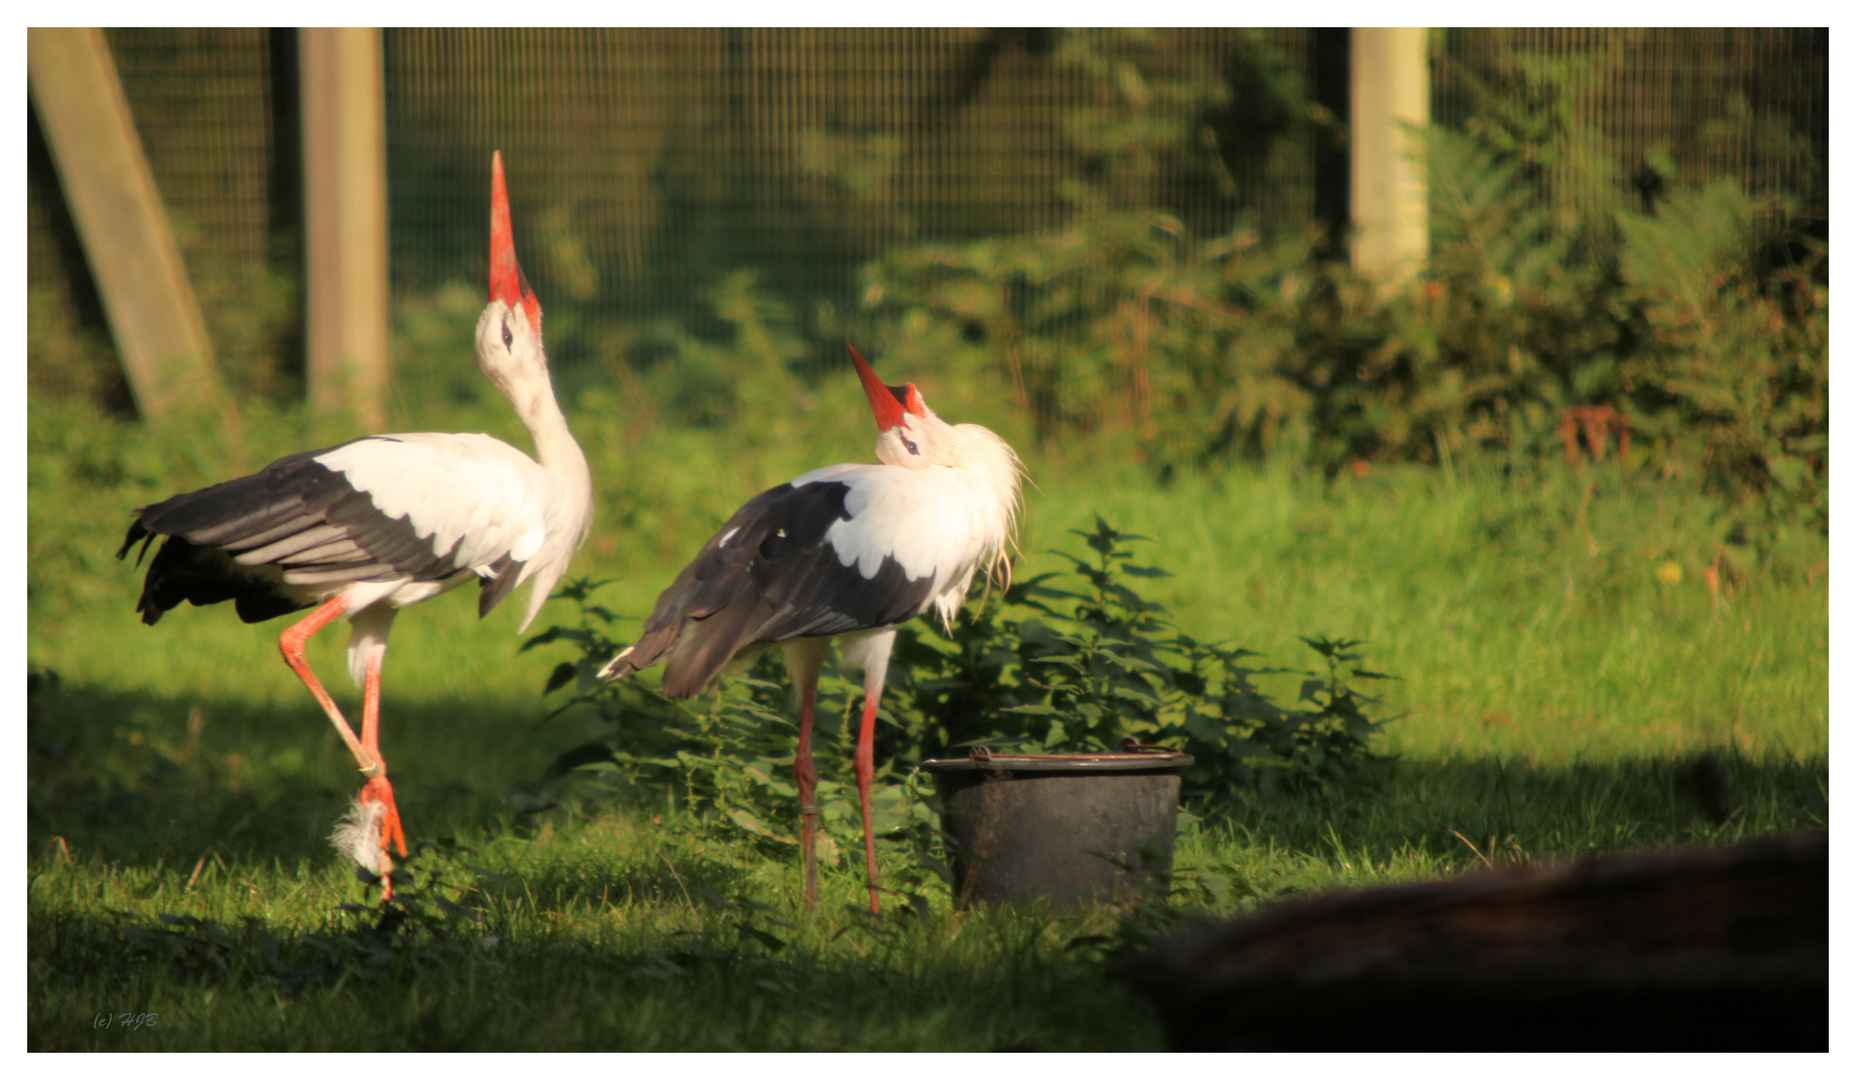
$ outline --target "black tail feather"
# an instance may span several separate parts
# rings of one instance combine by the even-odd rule
[[[123,543],[116,554],[116,559],[121,560],[139,540],[142,544],[141,550],[137,552],[135,565],[139,567],[146,555],[148,548],[156,534],[145,528],[138,510],[138,516],[132,520]]]
[[[311,606],[306,602],[280,592],[276,582],[241,571],[227,556],[215,549],[197,546],[180,537],[167,537],[150,563],[137,609],[145,624],[155,625],[165,612],[188,602],[200,607],[233,600],[238,616],[246,623],[260,622]]]
[[[675,648],[667,656],[663,682],[664,694],[674,699],[685,699],[697,695],[718,676],[741,648],[754,644],[759,640],[754,631],[766,621],[766,605],[763,601],[729,604],[706,618],[685,622]]]
[[[304,590],[284,587],[281,571],[273,567],[239,565],[230,555],[324,526],[326,511],[356,494],[346,480],[314,460],[327,449],[287,456],[252,474],[172,497],[139,509],[117,554],[120,560],[139,542],[138,567],[155,537],[166,537],[149,564],[137,609],[145,623],[155,624],[165,612],[185,602],[201,606],[233,601],[242,621],[258,623],[311,605]],[[354,575],[352,568],[343,568],[343,577]]]

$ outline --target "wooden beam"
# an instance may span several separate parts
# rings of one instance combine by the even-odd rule
[[[207,331],[103,34],[96,28],[31,28],[27,35],[30,91],[138,410],[151,423],[198,410],[216,414],[229,408]]]
[[[352,421],[369,432],[385,428],[385,401],[390,376],[384,74],[381,34],[378,28],[303,28],[300,35],[306,235],[307,390],[313,410],[326,420]]]
[[[1421,147],[1405,125],[1428,126],[1430,117],[1430,86],[1426,28],[1353,28],[1351,46],[1351,102],[1353,265],[1357,271],[1377,279],[1388,289],[1398,288],[1428,257],[1428,192],[1421,162],[1415,159]]]

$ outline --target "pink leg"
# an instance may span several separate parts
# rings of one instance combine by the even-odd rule
[[[799,696],[800,728],[795,763],[795,774],[800,795],[804,884],[804,905],[809,910],[815,906],[817,898],[816,840],[818,817],[816,794],[818,777],[810,747],[818,679],[829,645],[829,639],[790,640],[782,645],[783,656]]]
[[[878,703],[882,692],[884,671],[880,670],[866,672],[866,694],[862,720],[854,760],[854,769],[859,791],[863,827],[870,909],[873,914],[879,912],[878,880],[871,812],[871,789],[874,772],[873,749],[874,728]]]
[[[805,906],[809,909],[815,906],[817,897],[816,830],[818,811],[816,804],[817,773],[810,749],[816,693],[816,679],[806,681],[801,690],[800,729],[795,764],[795,771],[799,792],[801,811]]]
[[[376,643],[369,648],[364,677],[362,746],[379,765],[380,771],[368,780],[358,798],[361,803],[381,803],[384,811],[381,821],[380,848],[380,873],[383,890],[382,901],[391,901],[393,894],[392,872],[393,863],[387,852],[388,844],[392,844],[402,858],[406,857],[407,851],[392,788],[378,744],[380,678],[385,649],[384,643]]]
[[[279,643],[284,659],[317,700],[356,760],[363,774],[371,778],[380,775],[384,770],[377,756],[359,740],[331,698],[310,669],[305,654],[305,646],[308,639],[347,609],[346,595],[338,595],[317,608],[303,620],[289,628],[280,636]]]
[[[379,748],[379,706],[381,671],[386,646],[382,643],[370,648],[365,675],[363,729],[361,738],[364,749],[379,763],[380,773],[370,781],[369,789],[377,789],[388,811],[383,827],[382,846],[391,838],[401,856],[406,857],[407,853],[390,783],[387,781],[385,764]]]

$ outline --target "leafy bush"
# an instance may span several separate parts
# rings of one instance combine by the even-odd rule
[[[1620,371],[1637,404],[1632,423],[1656,440],[1661,455],[1675,467],[1690,466],[1729,498],[1756,499],[1775,512],[1800,514],[1828,530],[1828,314],[1827,247],[1798,235],[1782,214],[1756,206],[1730,184],[1715,183],[1704,190],[1673,196],[1656,216],[1621,215],[1623,297],[1642,344]]]
[[[887,733],[897,756],[934,756],[976,744],[1045,752],[1114,751],[1126,740],[1184,748],[1197,760],[1187,775],[1188,791],[1204,794],[1245,786],[1329,787],[1375,757],[1367,747],[1384,723],[1366,714],[1375,700],[1356,691],[1353,682],[1386,677],[1358,666],[1357,642],[1304,639],[1326,662],[1323,673],[1251,666],[1255,652],[1201,642],[1179,632],[1162,606],[1139,595],[1132,583],[1165,575],[1166,570],[1134,564],[1129,544],[1146,538],[1119,532],[1099,517],[1092,532],[1074,530],[1092,554],[1050,553],[1070,563],[1068,572],[1045,573],[1013,586],[999,603],[964,620],[947,639],[915,622],[900,630],[885,703],[898,721]],[[1302,674],[1296,705],[1283,707],[1256,684],[1257,677]]]
[[[576,695],[548,719],[588,704],[602,737],[561,753],[532,794],[531,810],[551,806],[557,784],[571,773],[600,773],[603,795],[639,803],[668,801],[711,829],[775,846],[798,843],[797,788],[791,777],[797,726],[777,654],[769,652],[749,672],[723,681],[717,690],[687,702],[671,701],[642,678],[600,684],[595,673],[624,645],[607,636],[614,614],[590,598],[605,583],[577,579],[565,585],[556,596],[574,601],[581,612],[579,626],[553,626],[525,642],[522,651],[562,641],[573,645],[579,656],[556,667],[543,691],[546,696],[572,683]],[[836,858],[834,836],[861,836],[861,822],[848,749],[843,754],[819,753],[820,856],[829,866]],[[879,784],[873,794],[873,815],[886,829],[926,815],[905,788]],[[844,710],[831,707],[850,685],[822,686],[815,717],[815,751],[829,747],[845,734]],[[878,779],[893,765],[879,762]]]
[[[1599,456],[1614,442],[1626,467],[1699,475],[1731,501],[1827,528],[1827,247],[1802,235],[1778,193],[1751,196],[1724,182],[1664,199],[1633,198],[1577,96],[1590,74],[1564,64],[1530,61],[1494,84],[1457,70],[1476,106],[1460,130],[1430,127],[1422,143],[1431,196],[1432,252],[1425,268],[1404,287],[1389,289],[1325,258],[1318,229],[1267,236],[1241,219],[1225,232],[1196,231],[1165,207],[1167,184],[1134,185],[1131,178],[1196,171],[1206,183],[1231,184],[1205,116],[1224,106],[1230,93],[1215,80],[1171,74],[1145,54],[1139,33],[1114,31],[1066,36],[1059,52],[1094,92],[1066,130],[1081,166],[1067,189],[1074,213],[1062,227],[958,243],[926,242],[892,249],[863,270],[863,305],[892,352],[919,352],[964,381],[1003,384],[1046,441],[1129,432],[1153,466],[1288,455],[1331,470],[1349,462],[1414,459],[1445,463],[1476,451],[1530,458]],[[1275,127],[1319,124],[1321,112],[1296,79],[1266,80]],[[1747,142],[1785,138],[1760,132],[1743,107],[1720,120]],[[1275,70],[1266,44],[1250,41],[1253,68]]]
[[[1441,460],[1480,451],[1540,458],[1570,449],[1561,428],[1586,410],[1611,410],[1620,430],[1639,433],[1626,466],[1700,474],[1731,500],[1826,524],[1828,311],[1827,247],[1801,234],[1781,203],[1757,202],[1727,183],[1675,196],[1647,212],[1618,206],[1606,218],[1578,217],[1536,186],[1528,165],[1462,134],[1436,128],[1426,140],[1432,197],[1433,252],[1421,276],[1392,292],[1318,256],[1315,231],[1267,241],[1252,227],[1201,238],[1166,211],[1084,204],[1066,227],[962,244],[922,244],[893,250],[864,269],[864,303],[897,352],[930,354],[954,377],[1003,383],[1046,440],[1129,431],[1155,466],[1290,455],[1330,469],[1355,460]]]
[[[1324,661],[1318,673],[1253,667],[1247,650],[1198,642],[1173,628],[1161,606],[1140,596],[1129,582],[1163,576],[1165,571],[1135,564],[1128,545],[1143,538],[1119,532],[1098,518],[1094,532],[1079,532],[1092,555],[1056,554],[1070,563],[1069,573],[1046,573],[1013,586],[999,601],[974,609],[947,638],[915,621],[900,630],[884,695],[877,741],[878,775],[901,779],[914,763],[979,745],[1044,752],[1108,751],[1129,742],[1183,748],[1197,759],[1186,776],[1188,794],[1226,795],[1237,786],[1328,791],[1363,764],[1379,759],[1367,747],[1384,723],[1368,715],[1374,701],[1353,684],[1386,677],[1358,666],[1357,642],[1305,639]],[[557,666],[543,693],[574,685],[575,697],[555,714],[588,705],[606,733],[559,756],[544,784],[583,769],[605,773],[607,790],[641,800],[672,798],[715,827],[774,844],[795,843],[798,795],[790,777],[796,725],[776,657],[765,655],[751,672],[689,702],[671,702],[640,678],[599,685],[593,675],[621,646],[606,633],[614,615],[590,599],[601,583],[578,580],[558,594],[580,605],[580,625],[550,627],[523,648],[569,642],[579,655]],[[862,830],[848,763],[862,687],[839,676],[822,682],[815,719],[823,832],[850,839]],[[878,784],[873,809],[883,829],[930,818],[912,783]],[[1276,674],[1302,674],[1301,693],[1293,707],[1275,702],[1254,680]]]
[[[1431,254],[1420,274],[1398,289],[1355,276],[1312,220],[1311,202],[1244,217],[1244,185],[1268,173],[1272,190],[1292,190],[1291,149],[1338,137],[1341,128],[1265,35],[1236,35],[1223,66],[1175,52],[1148,30],[1037,31],[1036,48],[1075,94],[1053,160],[1065,163],[1060,226],[997,235],[902,242],[862,268],[858,310],[779,289],[750,269],[731,269],[676,316],[620,326],[570,302],[548,315],[559,392],[575,411],[617,421],[583,426],[582,437],[664,445],[692,431],[725,430],[742,454],[814,438],[817,404],[842,368],[845,337],[866,341],[905,371],[935,371],[945,411],[1008,429],[1024,420],[1048,444],[1133,444],[1155,470],[1282,457],[1327,470],[1392,459],[1444,463],[1480,453],[1522,463],[1607,456],[1627,470],[1699,477],[1736,506],[1828,529],[1828,242],[1805,235],[1782,192],[1683,187],[1668,146],[1650,148],[1640,172],[1626,180],[1584,96],[1625,53],[1553,59],[1520,54],[1491,70],[1433,56],[1452,97],[1468,102],[1460,127],[1430,127],[1421,141],[1430,194]],[[396,307],[397,410],[412,418],[482,402],[489,431],[515,431],[515,421],[463,356],[482,288],[474,283],[405,298]],[[900,215],[875,232],[904,237],[936,234],[901,208],[910,200],[867,197],[903,143],[887,132],[806,137],[820,176],[836,176],[864,213]],[[1685,150],[1731,144],[1791,176],[1817,145],[1781,116],[1731,94],[1722,114],[1694,128]],[[56,296],[33,292],[29,352],[65,358],[70,392],[112,394],[97,341],[53,318]],[[601,480],[602,505],[625,507],[626,526],[660,526],[693,496],[677,479],[631,473]],[[566,297],[589,298],[600,285],[566,217],[538,221],[539,260]],[[288,290],[267,278],[247,325],[221,349],[231,367],[283,341]],[[274,395],[296,377],[260,378],[255,366],[240,387]]]

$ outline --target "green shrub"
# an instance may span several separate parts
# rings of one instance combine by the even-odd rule
[[[900,780],[917,762],[978,746],[1041,752],[1110,751],[1128,742],[1184,749],[1196,758],[1186,777],[1188,794],[1228,796],[1237,788],[1330,791],[1361,766],[1378,759],[1368,747],[1383,725],[1355,683],[1385,677],[1358,666],[1357,642],[1305,639],[1324,662],[1320,672],[1296,672],[1252,666],[1254,652],[1195,640],[1177,631],[1161,606],[1140,596],[1131,584],[1166,572],[1134,563],[1128,544],[1144,538],[1118,532],[1098,518],[1094,532],[1079,532],[1092,555],[1056,554],[1070,564],[1069,572],[1041,574],[978,606],[946,636],[916,620],[899,631],[880,712],[877,746],[878,774]],[[613,614],[590,599],[601,583],[580,580],[560,592],[580,607],[578,626],[554,626],[528,640],[524,649],[565,642],[579,655],[557,666],[543,693],[573,685],[576,696],[556,714],[587,705],[607,733],[562,754],[542,782],[548,785],[579,769],[606,773],[605,789],[640,801],[671,797],[717,828],[778,845],[795,842],[797,802],[790,774],[796,728],[782,669],[770,651],[750,673],[689,702],[671,702],[639,678],[599,685],[593,675],[622,646],[607,634]],[[815,721],[819,747],[843,744],[841,753],[819,752],[820,800],[825,831],[849,838],[861,830],[849,767],[853,720],[861,706],[861,685],[832,674],[822,681]],[[884,829],[929,818],[911,783],[878,784],[874,812]],[[1258,676],[1301,674],[1299,699],[1285,707],[1256,684]]]
[[[1692,468],[1731,501],[1757,501],[1773,512],[1800,515],[1828,531],[1828,314],[1827,247],[1798,235],[1780,208],[1760,207],[1726,182],[1671,198],[1656,216],[1619,215],[1624,242],[1621,254],[1622,297],[1641,344],[1619,371],[1633,395],[1632,425],[1654,438],[1657,454],[1673,468]]]
[[[1288,455],[1331,470],[1352,460],[1443,461],[1479,451],[1530,458],[1596,455],[1608,447],[1569,444],[1565,426],[1588,410],[1611,410],[1636,438],[1603,431],[1606,444],[1632,448],[1625,466],[1701,474],[1729,500],[1825,524],[1828,330],[1827,248],[1802,236],[1782,212],[1723,183],[1671,198],[1654,214],[1618,208],[1607,221],[1578,218],[1536,190],[1525,167],[1458,133],[1435,129],[1427,140],[1435,249],[1422,275],[1392,292],[1317,257],[1315,232],[1265,242],[1253,228],[1202,239],[1162,210],[1084,206],[1067,227],[966,243],[899,247],[865,268],[864,302],[897,351],[930,353],[955,378],[1003,382],[1046,441],[1130,432],[1154,467]]]
[[[1460,127],[1429,127],[1421,143],[1430,194],[1431,255],[1415,278],[1394,288],[1354,275],[1301,205],[1271,211],[1269,232],[1243,213],[1237,163],[1288,188],[1290,149],[1341,131],[1264,35],[1237,35],[1225,68],[1168,53],[1152,32],[1114,28],[1049,34],[1049,62],[1077,93],[1054,159],[1065,163],[1062,225],[993,236],[901,242],[861,268],[857,310],[800,307],[747,268],[719,273],[693,314],[622,325],[565,302],[548,319],[559,393],[577,411],[614,421],[581,427],[588,442],[618,438],[640,459],[697,434],[724,432],[743,462],[767,460],[817,437],[817,402],[834,394],[848,336],[905,372],[934,372],[937,406],[1017,435],[1020,423],[1048,447],[1111,454],[1131,446],[1155,472],[1272,458],[1323,469],[1411,459],[1443,465],[1478,454],[1518,466],[1606,457],[1629,471],[1700,477],[1739,514],[1828,528],[1828,244],[1805,236],[1781,192],[1681,187],[1668,147],[1650,148],[1643,174],[1627,184],[1581,96],[1615,57],[1550,60],[1521,54],[1494,73],[1434,58],[1468,109]],[[397,304],[395,421],[418,427],[478,402],[486,429],[520,441],[516,423],[466,358],[481,286],[451,285]],[[55,297],[40,288],[30,298],[29,353],[63,359],[65,393],[106,396],[118,382],[101,370],[100,340],[54,318]],[[247,395],[281,393],[296,377],[265,377],[252,357],[285,348],[288,281],[263,279],[245,325],[220,350]],[[1740,96],[1694,136],[1782,164],[1813,155],[1813,142]],[[624,527],[659,526],[691,504],[685,480],[631,469],[600,481],[602,506],[623,506]],[[586,299],[599,284],[565,217],[540,222],[538,244],[563,296]],[[848,190],[870,192],[893,139],[870,134],[868,153],[810,149]],[[892,235],[914,237],[916,226],[896,218]],[[1234,101],[1248,120],[1229,123]]]
[[[1141,596],[1135,585],[1167,571],[1134,563],[1129,544],[1146,538],[1120,532],[1098,517],[1093,532],[1074,530],[1091,554],[1050,553],[1070,563],[1068,572],[1045,573],[1013,586],[998,603],[981,608],[945,637],[916,621],[900,630],[885,703],[897,722],[887,733],[898,757],[931,757],[975,745],[1045,752],[1109,751],[1127,742],[1183,748],[1197,759],[1187,775],[1187,791],[1200,794],[1228,792],[1236,787],[1285,786],[1298,790],[1331,786],[1374,759],[1367,746],[1384,724],[1366,713],[1375,700],[1358,692],[1353,683],[1385,677],[1358,666],[1357,642],[1304,639],[1325,661],[1322,673],[1252,666],[1257,654],[1225,645],[1203,643],[1177,631],[1162,606]],[[1297,703],[1284,707],[1256,684],[1258,676],[1301,674]]]

